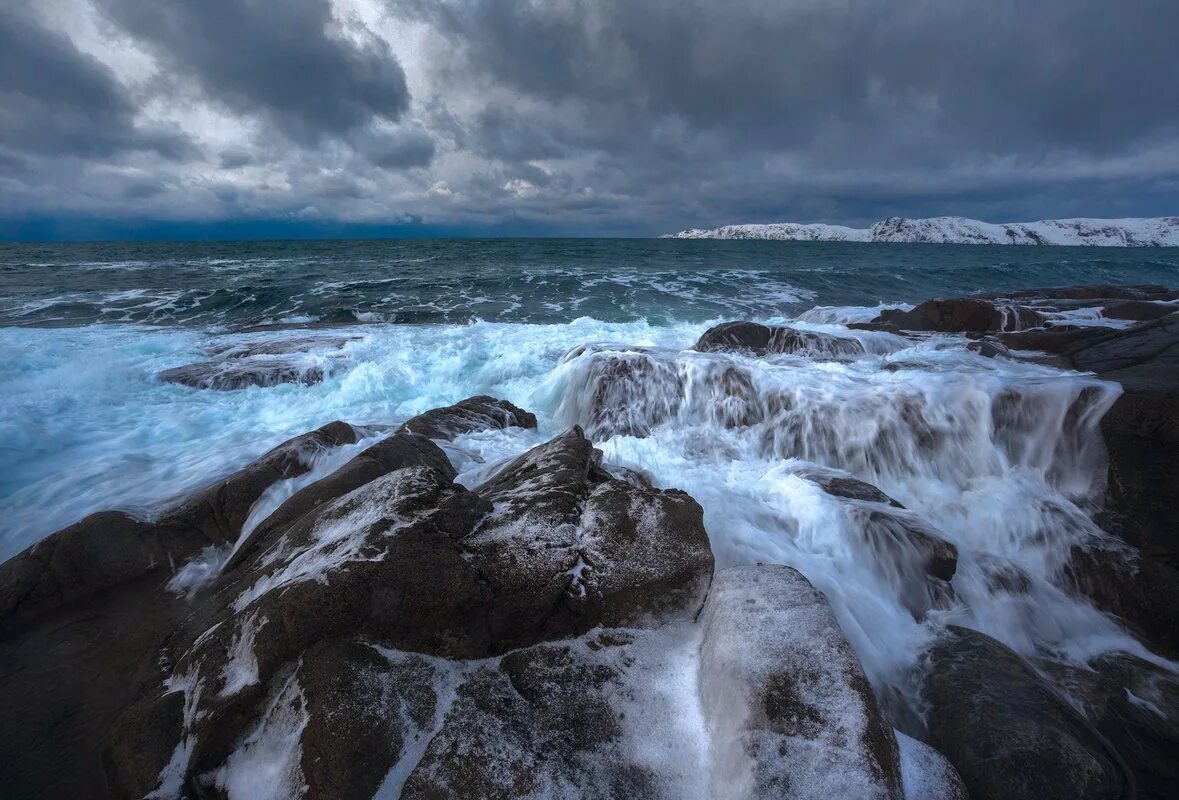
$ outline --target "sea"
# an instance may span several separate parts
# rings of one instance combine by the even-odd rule
[[[0,560],[92,512],[115,508],[149,517],[294,436],[339,418],[364,428],[367,444],[412,415],[479,393],[503,397],[538,414],[539,428],[470,433],[445,446],[469,484],[501,462],[578,423],[612,465],[642,472],[659,486],[686,489],[701,505],[719,567],[759,562],[794,565],[826,594],[875,685],[900,685],[938,626],[955,622],[989,633],[1025,655],[1078,663],[1112,648],[1147,654],[1114,621],[1058,588],[1071,544],[1102,534],[1091,519],[1104,487],[1105,457],[1097,423],[1121,389],[1093,377],[1025,360],[984,357],[955,334],[911,339],[846,326],[933,297],[1088,283],[1179,283],[1179,249],[1020,247],[797,242],[575,239],[467,239],[162,243],[0,244]],[[882,546],[868,506],[826,496],[808,476],[817,471],[866,479],[900,502],[912,518],[953,542],[960,552],[952,599],[916,615],[909,589],[920,554]],[[325,374],[323,382],[217,391],[162,382],[164,369],[206,360],[225,345],[342,333],[344,347],[310,345],[302,358]],[[847,359],[698,353],[691,348],[708,326],[737,318],[855,336],[866,352]],[[356,452],[348,448],[321,456],[306,481],[324,475]],[[264,496],[255,518],[298,487],[291,483]],[[1118,325],[1083,313],[1061,318],[1076,324]]]

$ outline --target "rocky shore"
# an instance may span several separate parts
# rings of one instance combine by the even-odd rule
[[[856,521],[857,547],[910,616],[938,630],[916,661],[910,693],[872,682],[829,600],[797,568],[769,562],[720,567],[697,499],[605,461],[596,443],[611,435],[644,436],[689,403],[682,375],[642,348],[597,355],[590,344],[565,358],[596,357],[578,407],[580,423],[462,483],[448,447],[460,435],[537,428],[537,416],[504,400],[479,395],[387,427],[334,422],[292,439],[151,520],[116,510],[93,514],[0,565],[0,792],[14,798],[693,798],[1085,800],[1179,797],[1179,677],[1167,660],[1179,657],[1179,293],[1157,286],[1089,286],[930,301],[834,332],[736,321],[708,329],[692,351],[757,359],[791,357],[840,363],[866,354],[856,329],[916,340],[944,334],[964,335],[977,356],[1042,363],[1087,373],[1121,388],[1110,404],[1083,392],[1062,415],[1062,427],[1097,413],[1109,468],[1104,492],[1087,511],[1105,533],[1080,540],[1053,574],[1059,590],[1099,608],[1142,643],[1140,652],[1102,651],[1080,666],[1043,653],[1032,658],[945,615],[965,597],[959,548],[923,517],[874,485],[835,469],[811,468],[795,476]],[[209,360],[158,376],[205,392],[321,380],[347,338],[333,335],[209,353]],[[803,458],[754,394],[747,374],[728,363],[707,377],[720,400],[708,409],[722,428],[766,427],[766,447]],[[984,578],[1014,597],[1029,593],[1030,578],[1008,565],[997,565]],[[354,444],[365,449],[326,475],[314,471],[315,455]],[[1023,408],[995,407],[993,424],[1018,436]],[[647,386],[670,385],[669,401],[636,410]],[[284,481],[293,489],[258,518],[264,495]]]

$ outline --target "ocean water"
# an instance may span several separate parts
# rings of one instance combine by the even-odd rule
[[[584,426],[611,464],[642,471],[660,486],[685,488],[702,504],[719,567],[760,561],[793,565],[826,593],[874,683],[902,691],[923,643],[946,621],[981,629],[1025,654],[1076,662],[1115,647],[1145,653],[1112,620],[1060,591],[1054,582],[1072,543],[1103,535],[1089,519],[1103,488],[1105,459],[1096,423],[1121,389],[1087,375],[971,353],[962,337],[938,335],[916,342],[879,332],[849,331],[845,324],[933,296],[1080,283],[1179,283],[1179,249],[1142,250],[670,240],[389,241],[39,245],[0,245],[0,560],[93,511],[118,507],[149,516],[290,437],[339,418],[358,425],[388,424],[480,392],[503,397],[538,413],[539,431],[476,432],[447,446],[464,482],[473,485],[500,462],[576,423]],[[340,350],[314,346],[302,359],[326,371],[323,383],[219,392],[162,383],[158,371],[204,359],[210,347],[330,333],[353,337]],[[816,470],[848,474],[873,483],[905,505],[912,520],[935,529],[960,548],[954,600],[938,603],[913,592],[916,552],[879,549],[873,505],[831,499],[804,476]],[[855,336],[866,354],[845,360],[696,353],[689,348],[709,325],[730,318],[782,323]],[[298,486],[277,485],[255,508],[257,520]],[[325,455],[306,482],[343,463],[352,449]]]

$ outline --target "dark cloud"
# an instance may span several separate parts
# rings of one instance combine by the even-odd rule
[[[377,117],[395,120],[408,108],[409,98],[404,72],[385,42],[370,36],[358,43],[337,29],[327,0],[285,0],[276,3],[250,0],[99,0],[111,20],[152,49],[166,66],[197,82],[208,96],[240,114],[267,116],[285,134],[304,143],[314,143],[326,136],[341,136]]]
[[[719,132],[729,152],[806,150],[838,164],[887,156],[916,160],[1011,153],[1034,159],[1053,147],[1105,151],[1179,125],[1179,49],[1173,42],[1179,26],[1179,5],[1171,0],[964,0],[936,3],[901,0],[745,0],[723,3],[700,0],[612,0],[517,4],[483,0],[422,0],[398,6],[400,11],[429,21],[449,39],[463,63],[442,68],[451,80],[506,86],[527,97],[565,108],[564,120],[580,109],[591,130],[579,127],[574,136],[582,141],[596,133],[604,144],[633,148],[636,139],[674,149],[678,142],[656,140],[669,119],[693,130]],[[558,150],[572,131],[559,124],[523,137],[501,135],[520,123],[492,108],[473,121],[480,138],[508,158],[521,158],[521,142],[531,142],[534,159]]]
[[[81,51],[62,33],[48,29],[19,4],[0,4],[0,149],[39,155],[108,158],[127,151],[150,150],[173,160],[194,154],[194,147],[184,135],[166,127],[136,125],[137,105],[107,67]]]
[[[664,0],[353,0],[365,13],[338,21],[329,0],[82,0],[97,4],[100,32],[153,56],[154,72],[133,58],[119,72],[148,71],[123,85],[107,67],[27,10],[0,9],[0,210],[52,213],[58,207],[203,219],[251,217],[384,223],[407,218],[456,229],[646,234],[729,222],[787,220],[863,223],[888,215],[961,214],[994,220],[1075,215],[1153,215],[1179,212],[1179,3],[1174,0]],[[189,120],[211,152],[203,153],[157,119]],[[358,21],[387,33],[391,24],[414,23],[401,53]]]

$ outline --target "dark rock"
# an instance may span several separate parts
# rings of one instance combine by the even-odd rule
[[[1099,608],[1116,616],[1154,649],[1176,659],[1179,655],[1179,570],[1149,558],[1144,558],[1133,549],[1113,542],[1093,542],[1089,546],[1073,545],[1063,577],[1066,587],[1088,598]]]
[[[957,547],[892,498],[874,486],[854,478],[815,470],[800,471],[799,476],[815,483],[830,495],[855,502],[849,504],[848,513],[852,529],[862,533],[869,565],[897,590],[901,601],[918,619],[932,608],[942,606],[953,594],[949,584],[956,571],[958,558]]]
[[[317,364],[311,364],[299,359],[270,357],[266,358],[246,358],[194,363],[161,371],[157,377],[164,382],[181,384],[195,389],[206,389],[230,391],[252,387],[271,387],[283,384],[313,385],[321,382],[325,376],[324,368]]]
[[[647,437],[653,428],[674,418],[682,406],[685,381],[676,363],[652,353],[632,351],[591,352],[586,368],[584,388],[575,401],[585,404],[578,416],[585,419],[587,432],[596,438],[616,436]]]
[[[967,349],[980,355],[987,358],[1006,357],[1010,357],[1010,350],[1002,343],[989,337],[973,341],[967,344]]]
[[[1026,306],[1005,303],[979,298],[951,298],[925,301],[909,311],[890,309],[884,311],[872,322],[895,326],[903,330],[941,332],[987,332],[1016,331],[1041,326],[1045,320],[1039,312]]]
[[[502,429],[512,427],[535,429],[537,425],[536,416],[506,401],[487,396],[474,396],[448,407],[433,409],[410,419],[403,425],[404,429],[428,438],[449,440],[461,434],[482,430]]]
[[[1160,285],[1116,285],[1102,284],[1094,285],[1036,288],[989,294],[980,296],[991,299],[1032,300],[1074,300],[1089,301],[1106,299],[1127,300],[1170,300],[1179,299],[1179,292]]]
[[[160,527],[170,529],[197,529],[212,543],[222,543],[236,540],[254,504],[273,483],[305,474],[310,468],[314,455],[327,449],[357,442],[356,430],[344,422],[334,421],[313,431],[293,438],[277,446],[249,465],[201,492],[175,510],[165,513],[159,521]]]
[[[712,568],[712,556],[702,522],[702,509],[682,492],[646,489],[612,479],[599,468],[600,455],[577,427],[505,465],[496,476],[475,490],[496,509],[463,544],[474,558],[495,599],[489,621],[493,639],[502,650],[535,642],[539,631],[544,640],[574,635],[599,624],[616,624],[677,605],[694,613],[701,603]]]
[[[205,542],[198,534],[160,535],[155,525],[141,521],[121,512],[110,511],[94,514],[40,541],[0,566],[0,626],[9,626],[27,621],[45,611],[153,572],[167,572],[170,566],[191,555]]]
[[[517,651],[471,672],[459,689],[445,719],[406,782],[400,796],[406,800],[453,798],[460,800],[510,800],[521,797],[575,797],[599,800],[627,797],[675,800],[674,782],[683,775],[660,773],[650,759],[636,758],[635,746],[625,738],[625,729],[642,725],[643,708],[633,705],[636,695],[651,694],[645,669],[661,656],[637,633],[605,629],[585,640],[539,646]]]
[[[441,449],[428,438],[402,430],[368,448],[333,473],[300,490],[290,497],[254,529],[225,566],[229,571],[255,556],[261,543],[272,542],[276,532],[280,533],[300,519],[325,503],[338,498],[393,471],[413,466],[429,467],[447,480],[453,480],[457,473]]]
[[[1102,307],[1102,316],[1112,319],[1138,321],[1148,321],[1161,318],[1179,311],[1179,307],[1173,303],[1163,303],[1151,301],[1131,300],[1109,301]]]
[[[695,349],[700,352],[733,351],[745,351],[756,355],[779,354],[795,354],[821,358],[842,358],[859,356],[865,352],[862,344],[856,339],[780,326],[767,326],[750,322],[729,322],[712,327],[703,334],[695,345]]]
[[[1108,653],[1090,663],[1092,670],[1072,670],[1070,687],[1082,703],[1085,713],[1099,731],[1115,746],[1134,774],[1140,800],[1173,800],[1179,796],[1179,761],[1174,757],[1179,750],[1179,675],[1126,653]]]
[[[1124,762],[1092,725],[1050,687],[1022,658],[999,642],[975,631],[951,625],[931,649],[924,686],[930,741],[956,767],[973,800],[1041,800],[1046,797],[1121,799],[1134,797],[1134,782]]]
[[[220,344],[215,345],[206,352],[211,356],[223,359],[296,354],[309,352],[315,350],[340,350],[350,342],[361,340],[359,336],[342,336],[320,337],[309,336],[284,339],[271,339]]]
[[[300,770],[307,797],[340,798],[373,798],[393,763],[420,737],[430,734],[439,700],[433,687],[437,681],[436,668],[423,658],[405,654],[392,661],[369,646],[351,642],[330,642],[315,645],[305,652],[294,675],[304,699],[307,722],[300,736],[301,749]]]
[[[857,659],[824,597],[798,572],[786,566],[733,567],[717,574],[700,620],[704,627],[700,669],[700,698],[717,752],[712,777],[714,787],[741,787],[742,797],[830,797],[900,799],[903,795],[897,742]]]
[[[818,485],[826,493],[840,498],[879,503],[902,509],[905,507],[873,485],[855,478],[834,473],[807,470],[798,473],[799,476]]]

